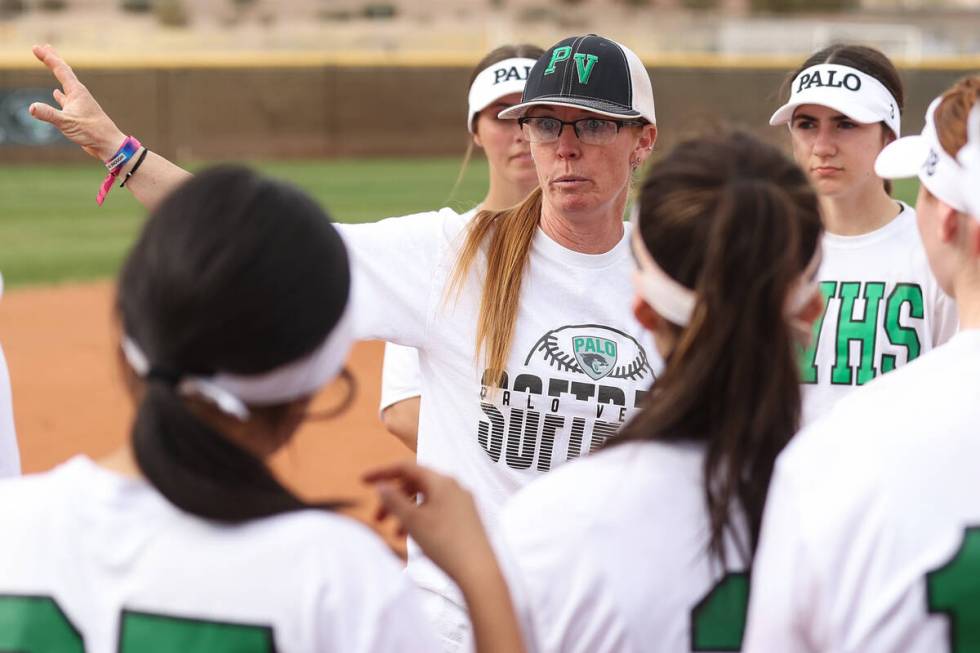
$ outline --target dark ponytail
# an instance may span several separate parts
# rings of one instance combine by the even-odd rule
[[[132,431],[135,459],[148,480],[176,507],[201,517],[226,522],[237,522],[313,507],[333,507],[338,504],[307,504],[295,496],[278,481],[264,463],[204,422],[178,392],[177,385],[183,377],[225,373],[247,375],[269,371],[309,354],[325,340],[342,315],[348,299],[350,281],[347,255],[339,236],[321,209],[298,189],[257,176],[245,168],[228,166],[210,169],[184,184],[162,203],[147,222],[120,275],[117,304],[125,332],[144,351],[151,367]],[[284,405],[252,408],[260,417],[285,416]]]
[[[671,277],[698,294],[690,325],[677,329],[677,343],[642,412],[624,428],[621,440],[705,441],[704,492],[710,523],[710,551],[725,564],[725,533],[731,534],[745,562],[751,561],[758,537],[766,494],[776,457],[798,428],[800,412],[800,382],[794,337],[785,314],[788,292],[813,257],[821,231],[817,200],[802,171],[775,149],[745,134],[686,141],[650,169],[641,191],[641,236],[656,263]],[[734,524],[740,509],[748,521],[748,542],[739,536]]]

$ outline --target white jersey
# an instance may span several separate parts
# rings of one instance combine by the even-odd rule
[[[748,581],[731,546],[727,561],[736,571],[727,574],[708,552],[710,530],[703,490],[704,443],[635,442],[619,445],[566,466],[517,493],[503,511],[497,546],[530,651],[572,653],[686,652],[692,650],[738,650],[747,606]]]
[[[20,460],[14,422],[10,379],[2,348],[0,346],[0,478],[20,475]]]
[[[0,482],[0,650],[82,652],[91,653],[146,653],[172,651],[186,653],[362,651],[436,651],[431,632],[416,603],[416,590],[399,570],[399,564],[377,536],[350,518],[312,510],[257,520],[238,526],[221,525],[180,512],[144,481],[114,474],[79,456],[47,473]]]
[[[946,345],[840,402],[830,416],[800,433],[780,456],[769,494],[760,546],[753,571],[749,622],[744,651],[768,653],[775,651],[853,653],[960,653],[980,650],[980,474],[976,471],[980,453],[980,384],[976,380],[980,356],[980,330],[961,331]]]
[[[380,406],[379,410],[383,413],[385,409],[399,402],[421,395],[421,373],[419,367],[418,353],[416,349],[391,343],[386,343],[383,362]],[[462,219],[468,222],[478,212],[478,207],[460,215]]]
[[[914,359],[948,340],[955,332],[958,323],[955,304],[940,288],[931,271],[917,227],[914,209],[903,204],[903,211],[888,224],[876,231],[858,236],[843,236],[825,233],[822,242],[823,259],[818,275],[826,309],[814,325],[814,344],[803,354],[803,424],[826,414],[836,402],[856,388]]]
[[[358,337],[396,342],[419,349],[422,389],[417,456],[419,462],[456,477],[474,493],[488,529],[493,532],[500,507],[515,491],[554,467],[600,446],[636,411],[659,366],[650,337],[632,314],[628,231],[611,251],[594,256],[565,249],[538,230],[534,238],[521,292],[514,336],[502,388],[493,390],[482,384],[484,373],[475,356],[475,336],[481,295],[483,262],[478,262],[459,295],[446,297],[448,281],[465,234],[466,219],[447,208],[440,211],[362,225],[339,226],[353,254],[355,331]],[[422,587],[462,601],[451,582],[410,541],[408,571]]]
[[[19,452],[14,423],[10,379],[2,348],[0,348],[0,478],[20,475],[20,463]],[[4,288],[3,277],[0,273],[0,297],[2,297]]]

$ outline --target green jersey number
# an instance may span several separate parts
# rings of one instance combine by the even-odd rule
[[[198,620],[123,610],[118,647],[120,653],[275,653],[271,627]],[[83,636],[71,622],[54,599],[44,596],[0,595],[0,652],[35,653],[85,653]]]
[[[691,615],[691,651],[740,651],[747,618],[749,587],[748,575],[743,572],[728,572],[693,609]]]
[[[961,546],[950,560],[941,567],[930,572],[926,575],[928,608],[930,613],[945,614],[949,619],[950,653],[980,653],[980,526],[966,529]]]

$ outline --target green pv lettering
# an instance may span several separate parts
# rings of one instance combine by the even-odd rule
[[[962,543],[951,559],[942,566],[926,574],[927,605],[930,613],[946,615],[949,623],[950,653],[964,653],[980,651],[980,527],[970,527],[965,530]]]
[[[590,78],[593,70],[598,60],[597,56],[593,54],[589,54],[575,53],[574,58],[579,82],[584,85],[588,84]]]
[[[272,653],[275,649],[271,627],[264,626],[218,622],[129,611],[123,610],[117,650],[121,653]],[[44,596],[0,595],[0,651],[16,651],[20,653],[85,653],[84,639],[53,598]]]
[[[841,282],[838,295],[841,301],[838,318],[836,346],[836,361],[831,371],[832,383],[840,385],[854,385],[854,377],[850,364],[850,342],[858,342],[860,346],[860,358],[857,370],[857,385],[862,385],[873,379],[877,373],[874,363],[878,316],[881,300],[884,294],[885,284],[881,282],[869,282],[865,284],[863,296],[865,303],[863,318],[854,318],[854,305],[861,288],[861,282]]]
[[[742,643],[747,616],[749,593],[749,578],[745,572],[728,572],[691,611],[691,651],[740,651]]]
[[[820,291],[823,299],[823,309],[819,317],[814,324],[810,344],[801,354],[802,382],[815,385],[818,381],[818,366],[816,362],[816,355],[820,336],[830,299],[834,296],[837,290],[837,281],[824,281],[819,284]]]
[[[563,61],[567,61],[571,55],[571,46],[563,46],[554,49],[549,63],[544,72],[544,75],[553,74],[556,70],[556,64]]]

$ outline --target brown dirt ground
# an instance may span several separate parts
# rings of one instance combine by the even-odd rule
[[[113,285],[108,282],[6,291],[0,304],[0,336],[10,369],[16,423],[24,473],[44,471],[81,452],[96,458],[113,450],[127,437],[132,410],[120,378],[115,357],[111,316]],[[303,496],[311,498],[351,498],[359,502],[351,513],[363,520],[369,519],[375,504],[371,491],[359,482],[360,473],[373,466],[413,456],[408,449],[385,431],[377,416],[383,346],[377,341],[356,344],[347,365],[357,379],[358,390],[352,407],[334,420],[304,424],[292,443],[274,459],[272,465],[281,478]],[[404,545],[386,528],[383,533],[400,553]]]

